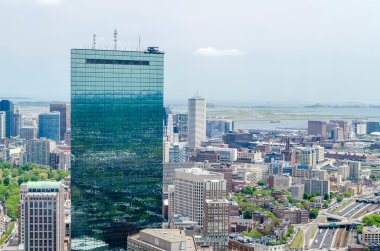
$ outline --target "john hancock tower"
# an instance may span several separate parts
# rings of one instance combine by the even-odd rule
[[[72,122],[71,126],[72,138],[71,146],[73,158],[72,175],[72,250],[126,250],[128,235],[149,227],[160,227],[162,220],[162,211],[163,103],[164,54],[154,47],[150,47],[145,51],[99,50],[95,49],[71,49],[71,88]]]

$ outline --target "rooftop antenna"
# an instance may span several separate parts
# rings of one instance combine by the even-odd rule
[[[115,28],[114,33],[114,50],[117,50],[117,31]]]
[[[96,35],[94,32],[93,36],[93,40],[92,49],[96,49]]]

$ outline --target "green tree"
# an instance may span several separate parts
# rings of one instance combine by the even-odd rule
[[[352,196],[351,193],[347,192],[345,192],[343,193],[344,197],[348,198]]]
[[[341,202],[343,199],[343,195],[341,194],[340,193],[337,197],[337,202]]]
[[[10,184],[10,178],[9,177],[5,177],[3,181],[3,183],[6,187],[7,186]]]
[[[356,227],[356,231],[358,234],[362,234],[363,230],[363,226],[361,225],[357,225]]]
[[[249,195],[253,195],[256,190],[257,189],[251,186],[247,186],[244,190],[244,193]]]
[[[314,208],[310,211],[310,218],[312,219],[316,219],[318,217],[319,211],[318,209]]]
[[[262,186],[266,185],[266,182],[264,180],[260,180],[256,183],[260,186]]]
[[[324,196],[324,200],[329,200],[330,198],[329,194],[327,192]]]
[[[249,211],[245,211],[243,215],[243,218],[246,219],[252,219],[252,212]]]

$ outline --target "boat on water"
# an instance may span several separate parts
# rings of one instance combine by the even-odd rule
[[[270,123],[280,123],[280,120],[271,120]]]

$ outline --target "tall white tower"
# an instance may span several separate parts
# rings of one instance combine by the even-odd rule
[[[200,97],[193,97],[188,100],[188,144],[189,148],[195,148],[201,146],[201,141],[204,141],[206,138],[206,110],[205,99]]]

